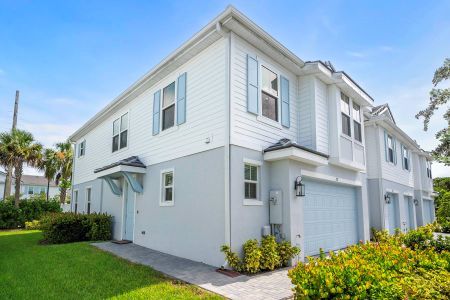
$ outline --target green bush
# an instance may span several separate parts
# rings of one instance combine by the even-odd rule
[[[242,261],[236,253],[232,252],[228,245],[223,245],[221,248],[221,252],[223,252],[230,267],[236,271],[240,272],[255,273],[266,270],[273,270],[279,267],[287,266],[292,258],[300,253],[300,249],[291,245],[288,241],[284,241],[278,244],[274,236],[265,236],[261,242],[261,247],[256,239],[248,240],[243,246],[243,257]]]
[[[406,234],[404,236],[402,242],[408,247],[414,250],[417,249],[424,249],[428,248],[431,244],[431,242],[433,239],[433,234],[432,227],[430,226],[423,226],[415,230],[411,230]]]
[[[385,242],[360,244],[350,247],[336,254],[331,252],[329,258],[309,258],[309,264],[300,264],[289,271],[289,276],[295,286],[295,299],[392,299],[448,299],[450,295],[450,253],[446,252],[438,253],[431,248],[424,250],[416,250],[400,245],[397,240],[393,239]]]
[[[278,250],[278,245],[274,236],[269,235],[262,238],[261,243],[261,255],[260,264],[261,270],[269,270],[271,271],[280,266],[281,264],[280,256]]]
[[[256,273],[260,271],[260,263],[262,255],[261,249],[259,247],[258,241],[255,239],[251,239],[244,243],[243,248],[244,253],[243,268],[246,272],[251,273]]]
[[[112,220],[111,216],[104,214],[90,214],[58,213],[51,213],[42,217],[41,222],[41,227],[43,234],[45,240],[50,243],[65,243],[91,240],[110,240],[112,233]]]
[[[13,201],[11,201],[10,197],[3,201],[0,201],[0,229],[12,229],[26,226],[25,225],[25,222],[27,222],[35,220],[39,220],[43,214],[50,212],[60,212],[61,210],[59,202],[53,200],[51,201],[46,201],[45,195],[41,195],[28,199],[21,200],[19,204],[19,208],[16,208]]]
[[[280,267],[284,267],[288,266],[290,261],[296,256],[300,253],[300,249],[298,247],[292,246],[290,242],[286,241],[282,241],[282,242],[278,244],[278,252],[280,259]]]
[[[448,237],[438,236],[437,238],[431,241],[431,245],[437,252],[441,252],[445,251],[450,252],[450,237]]]
[[[25,224],[25,229],[28,230],[36,230],[40,229],[40,221],[38,220],[34,220],[32,221],[26,221]]]

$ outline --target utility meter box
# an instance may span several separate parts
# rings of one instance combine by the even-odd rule
[[[282,223],[282,192],[279,190],[273,190],[269,192],[269,198],[270,218],[270,224],[274,224],[281,225]]]

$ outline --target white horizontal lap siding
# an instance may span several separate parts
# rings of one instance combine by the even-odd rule
[[[231,144],[253,149],[259,151],[277,142],[282,138],[288,138],[296,142],[297,138],[298,119],[297,116],[298,107],[297,98],[297,77],[283,68],[277,63],[237,36],[233,34],[232,41],[231,80],[231,97],[232,101],[231,108]],[[281,128],[272,126],[257,119],[257,117],[247,111],[247,54],[258,57],[259,62],[266,62],[275,67],[281,74],[289,80],[290,114],[290,128]],[[282,85],[279,84],[279,90]],[[281,103],[278,108],[281,109]]]
[[[380,155],[377,149],[377,130],[374,126],[365,127],[365,145],[367,157],[366,162],[367,160],[367,178],[370,179],[379,178],[379,174],[378,161],[385,160],[384,147],[384,139],[379,142],[383,144],[382,152],[381,153],[382,157],[377,157]]]
[[[316,106],[316,110],[315,114],[316,118],[316,150],[323,153],[328,154],[329,152],[329,143],[328,118],[329,120],[328,114],[327,85],[320,80],[316,78],[315,80]]]
[[[95,179],[94,170],[119,160],[132,156],[138,156],[146,166],[216,148],[224,145],[225,131],[226,64],[226,40],[221,39],[194,57],[151,88],[140,95],[119,112],[93,129],[84,138],[86,142],[86,155],[81,158],[76,158],[74,178],[74,183],[77,184]],[[152,132],[153,116],[153,94],[177,79],[183,72],[187,72],[186,113],[186,123],[174,127],[153,136]],[[112,125],[114,120],[129,111],[128,147],[112,154]],[[205,143],[206,138],[213,138],[209,144]]]
[[[396,150],[395,154],[397,158],[397,163],[396,165],[392,163],[386,161],[385,154],[385,150],[384,129],[380,127],[379,133],[380,149],[381,159],[382,175],[383,179],[391,181],[408,186],[413,187],[413,183],[410,179],[411,172],[403,169],[402,164],[401,146],[401,142],[399,141],[398,137],[393,134],[388,132],[392,136],[396,139]]]
[[[314,135],[313,133],[315,129],[314,126],[314,100],[315,96],[314,81],[315,80],[313,76],[308,76],[304,77],[299,77],[299,109],[298,113],[299,117],[299,126],[298,143],[301,145],[311,149],[315,149],[314,139]]]

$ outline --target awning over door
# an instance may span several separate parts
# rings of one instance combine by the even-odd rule
[[[140,182],[136,179],[134,175],[139,174],[146,174],[146,167],[140,160],[137,156],[133,156],[108,165],[94,170],[94,173],[100,178],[105,180],[109,186],[113,194],[118,195],[118,196],[122,195],[122,190],[120,186],[116,183],[118,179],[124,178],[128,183],[134,192],[139,193],[143,193],[143,188]]]

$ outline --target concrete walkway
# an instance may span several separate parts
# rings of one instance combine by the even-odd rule
[[[264,299],[271,300],[288,299],[292,297],[292,285],[285,269],[253,276],[242,275],[238,277],[232,278],[217,272],[215,267],[163,253],[133,244],[128,244],[120,245],[109,242],[95,243],[94,246],[109,252],[133,262],[149,266],[158,271],[182,281],[197,285],[205,289],[231,299]]]

